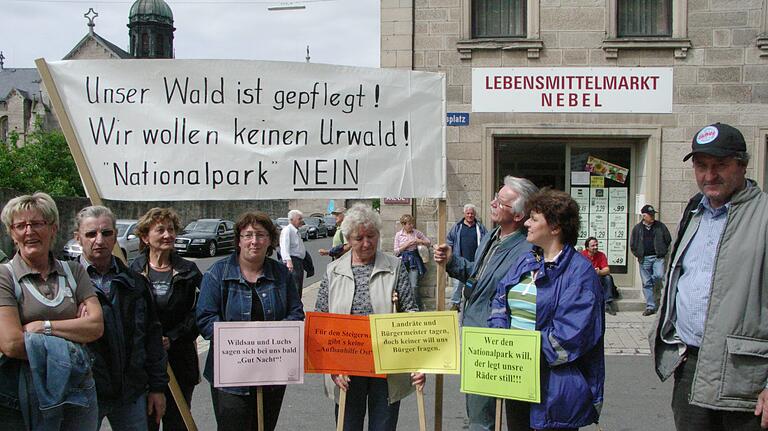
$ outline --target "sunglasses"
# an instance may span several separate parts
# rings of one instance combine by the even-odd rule
[[[115,231],[111,229],[102,229],[104,230],[96,231],[88,231],[84,233],[84,236],[89,239],[95,239],[100,232],[102,236],[102,237],[107,238],[112,237],[115,233]]]

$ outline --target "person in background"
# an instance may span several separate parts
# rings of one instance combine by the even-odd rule
[[[525,254],[500,282],[493,300],[491,315],[488,321],[490,327],[540,331],[541,351],[540,381],[541,385],[541,402],[536,404],[507,400],[507,430],[573,430],[598,422],[604,399],[603,395],[605,374],[604,347],[605,324],[603,290],[591,263],[575,250],[580,221],[578,204],[566,192],[543,189],[528,200],[529,217],[525,224],[527,228],[527,241],[535,246],[531,252]]]
[[[693,174],[700,191],[689,202],[683,212],[672,253],[658,319],[649,339],[657,375],[663,380],[675,375],[671,406],[677,431],[755,430],[768,429],[768,269],[768,197],[746,173],[750,157],[744,137],[738,129],[722,122],[703,127],[692,139],[692,150],[682,161],[693,158]]]
[[[289,270],[277,261],[269,258],[279,242],[277,229],[268,216],[261,212],[246,212],[240,216],[235,226],[236,252],[214,264],[203,278],[200,297],[196,310],[197,323],[204,338],[212,341],[215,322],[304,320],[303,305]],[[218,431],[239,429],[252,430],[257,428],[258,413],[255,387],[237,387],[217,388],[213,387],[215,359],[213,350],[209,348],[204,373],[205,378],[210,382],[212,398]],[[285,385],[263,386],[263,422],[265,431],[273,431],[276,427],[286,387]]]
[[[379,215],[368,206],[358,203],[348,211],[341,227],[351,246],[351,251],[328,265],[319,289],[315,308],[319,312],[360,315],[365,315],[418,310],[405,266],[401,260],[378,250],[378,244],[382,223]],[[326,376],[325,384],[326,394],[335,401],[337,417],[340,390],[347,391],[344,421],[344,431],[362,431],[367,410],[369,431],[393,431],[397,429],[400,401],[411,393],[414,386],[422,389],[426,378],[421,372],[410,374],[390,374],[384,378],[337,375]]]
[[[451,247],[444,243],[434,247],[434,258],[436,263],[444,264],[448,275],[465,283],[465,302],[461,320],[462,326],[486,327],[491,311],[490,304],[499,282],[522,255],[531,250],[531,244],[527,242],[524,224],[527,218],[525,207],[529,197],[539,189],[528,179],[506,176],[502,186],[491,201],[490,220],[498,226],[484,236],[476,252],[474,262],[470,262],[463,258],[453,255]],[[495,398],[472,394],[466,394],[466,407],[470,431],[489,431],[494,429],[495,419]]]
[[[616,315],[617,308],[613,298],[614,282],[611,275],[606,255],[598,250],[599,243],[596,237],[588,237],[584,244],[585,249],[581,253],[590,260],[594,269],[598,276],[603,287],[605,302],[605,311],[612,315]]]
[[[279,242],[281,258],[291,273],[294,279],[294,284],[298,290],[300,299],[303,291],[303,283],[305,271],[304,260],[307,254],[303,241],[299,234],[298,229],[303,223],[303,215],[301,211],[297,210],[290,210],[288,213],[289,224],[284,227],[280,233],[280,238]]]
[[[184,398],[190,407],[194,388],[201,381],[197,355],[196,339],[199,334],[195,319],[195,306],[197,301],[202,275],[195,263],[178,256],[174,247],[176,234],[180,229],[180,219],[174,210],[166,208],[152,208],[139,219],[136,228],[137,235],[141,240],[140,246],[141,252],[131,266],[133,270],[143,275],[149,281],[162,329],[162,342],[168,356],[168,362],[175,375]],[[162,421],[164,431],[187,430],[181,414],[168,387],[164,394],[168,401],[165,415]],[[157,430],[159,426],[153,419],[149,424],[150,430]]]
[[[55,203],[49,195],[39,192],[32,195],[19,196],[8,201],[0,214],[0,218],[15,244],[17,252],[8,264],[0,265],[0,380],[0,423],[4,431],[39,430],[96,430],[98,422],[98,404],[89,353],[85,345],[100,338],[103,332],[102,310],[87,272],[78,263],[55,260],[51,251],[59,226],[59,214]]]
[[[653,206],[647,204],[641,208],[642,220],[632,230],[630,238],[630,249],[640,264],[640,272],[646,304],[643,316],[653,315],[657,309],[654,289],[657,283],[661,282],[664,271],[664,259],[668,252],[671,241],[671,236],[665,224],[655,219],[656,211]]]
[[[341,224],[344,219],[344,214],[346,210],[344,207],[339,207],[330,213],[335,216],[336,226],[336,231],[333,238],[331,249],[319,249],[318,253],[323,256],[330,256],[334,260],[339,258],[340,256],[348,251],[350,247],[340,228]]]
[[[454,250],[455,256],[462,257],[471,264],[474,260],[475,254],[482,238],[487,232],[485,227],[476,217],[476,208],[473,204],[469,203],[463,207],[463,217],[452,227],[447,236],[446,240],[446,244]],[[454,279],[454,287],[451,299],[451,305],[450,310],[456,311],[460,311],[461,307],[461,302],[464,285],[460,280]]]
[[[76,217],[75,239],[81,244],[82,252],[79,262],[86,271],[96,288],[97,297],[104,311],[104,336],[88,345],[94,356],[94,371],[99,408],[99,429],[105,416],[114,430],[147,430],[148,424],[147,415],[158,424],[166,410],[165,388],[168,383],[167,358],[162,342],[162,327],[158,319],[153,298],[147,280],[139,274],[131,270],[119,259],[112,255],[117,239],[116,218],[110,209],[103,206],[88,206],[79,211]]]
[[[415,220],[413,216],[406,214],[400,217],[400,223],[403,228],[394,235],[394,252],[396,256],[400,256],[408,271],[409,278],[414,294],[414,299],[420,310],[424,309],[421,299],[418,283],[419,278],[426,273],[426,267],[418,251],[418,245],[430,246],[431,242],[423,233],[415,229]]]

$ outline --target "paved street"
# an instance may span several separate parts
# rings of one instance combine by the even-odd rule
[[[606,315],[606,380],[605,399],[600,426],[603,431],[656,430],[674,430],[670,406],[672,385],[670,381],[661,383],[653,371],[648,349],[647,334],[656,316],[643,317],[639,312],[620,312],[615,316]],[[324,396],[321,375],[306,374],[304,385],[291,385],[287,391],[277,429],[292,430],[306,428],[320,430],[333,430],[334,426],[332,401]],[[467,429],[464,417],[464,397],[459,390],[460,382],[458,376],[446,376],[443,394],[443,431]],[[192,405],[193,415],[199,430],[214,430],[215,426],[208,383],[204,380],[196,389]],[[307,310],[313,310],[321,276],[328,259],[317,255],[317,249],[327,247],[331,240],[319,239],[306,242],[307,249],[312,253],[318,273],[306,284],[303,301]],[[418,415],[415,397],[409,397],[401,404],[399,430],[418,430]],[[425,394],[428,429],[434,429],[434,377],[430,376]],[[194,259],[203,271],[222,256],[214,258]],[[207,341],[200,339],[199,344],[201,366],[209,347]],[[104,430],[110,429],[105,425]]]

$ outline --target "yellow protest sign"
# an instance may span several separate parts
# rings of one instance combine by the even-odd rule
[[[463,327],[462,336],[461,392],[499,398],[504,398],[537,403],[540,402],[540,331]]]
[[[376,372],[381,374],[415,372],[443,374],[459,374],[459,345],[457,312],[447,312],[434,312],[387,314],[370,315],[371,336]]]

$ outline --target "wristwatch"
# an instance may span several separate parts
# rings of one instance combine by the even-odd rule
[[[52,325],[50,320],[46,320],[44,321],[43,322],[43,334],[46,335],[52,335]]]

